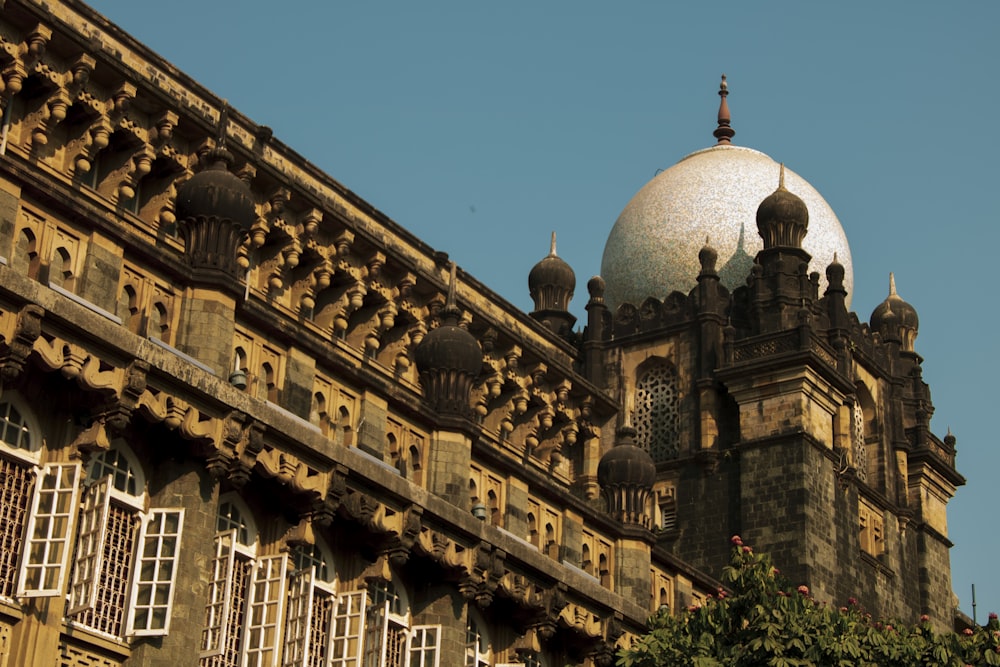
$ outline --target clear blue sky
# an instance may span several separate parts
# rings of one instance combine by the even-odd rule
[[[547,253],[549,230],[558,232],[559,252],[576,270],[579,288],[571,309],[582,319],[588,278],[599,271],[604,240],[622,208],[648,179],[692,151],[713,144],[719,73],[728,74],[735,143],[764,151],[812,182],[837,212],[851,244],[855,274],[854,308],[863,321],[888,292],[888,272],[895,271],[899,293],[918,309],[922,326],[916,343],[935,402],[934,430],[943,437],[949,425],[958,438],[959,468],[969,481],[949,507],[953,579],[962,609],[971,615],[970,585],[976,583],[979,621],[1000,607],[998,488],[1000,449],[993,434],[1000,361],[995,349],[1000,317],[995,295],[1000,228],[997,199],[1000,171],[994,145],[1000,96],[994,72],[1000,62],[1000,2],[609,2],[552,0],[547,2],[215,2],[176,0],[166,4],[101,0],[94,7],[309,159],[524,310],[532,309],[525,280],[532,265]]]

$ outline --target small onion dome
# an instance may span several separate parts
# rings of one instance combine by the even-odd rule
[[[623,522],[649,526],[649,518],[646,512],[646,501],[654,484],[656,475],[656,467],[649,453],[633,443],[635,431],[632,427],[622,427],[618,433],[618,442],[600,460],[597,473],[598,481],[607,502],[609,513]]]
[[[209,166],[193,176],[178,188],[175,207],[176,216],[180,223],[179,232],[185,243],[186,257],[194,268],[218,269],[235,276],[238,246],[257,215],[249,185],[228,170],[234,158],[225,148],[215,148],[206,157]]]
[[[826,268],[826,275],[829,288],[840,291],[844,291],[844,282],[846,271],[844,266],[839,262],[837,254],[835,252],[833,260]]]
[[[803,200],[786,189],[784,185],[784,164],[780,166],[779,187],[761,202],[756,213],[757,226],[765,249],[776,247],[801,247],[807,230],[809,217],[807,206]]]
[[[919,319],[915,308],[897,295],[894,275],[890,272],[890,287],[889,294],[885,300],[875,308],[870,317],[870,326],[872,330],[880,333],[885,340],[892,340],[900,342],[903,350],[912,352],[919,327]]]
[[[458,326],[460,312],[454,303],[455,269],[452,264],[452,280],[449,290],[448,302],[444,310],[444,323],[425,335],[414,351],[414,359],[418,369],[425,396],[439,414],[452,416],[467,416],[469,409],[469,396],[472,384],[481,370],[483,357],[481,348],[475,337],[466,330]]]
[[[716,271],[716,264],[718,257],[718,253],[715,248],[711,245],[709,237],[706,237],[705,245],[700,250],[698,254],[699,262],[701,266],[701,274],[714,274]]]
[[[553,231],[551,240],[550,253],[532,268],[528,277],[529,290],[537,311],[553,310],[558,311],[566,311],[574,293],[576,282],[575,274],[569,264],[556,255],[556,235]]]
[[[603,303],[606,286],[604,279],[600,275],[595,275],[587,283],[588,294],[590,295],[590,302]]]

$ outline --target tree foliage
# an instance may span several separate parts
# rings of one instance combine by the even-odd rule
[[[649,619],[650,631],[618,653],[618,667],[654,667],[675,666],[708,667],[796,667],[803,666],[858,667],[935,667],[1000,666],[1000,624],[993,613],[986,627],[962,633],[934,633],[926,616],[914,625],[874,619],[852,599],[840,609],[814,599],[806,586],[791,589],[781,577],[768,555],[756,553],[737,536],[733,537],[732,563],[724,569],[723,579],[732,593],[721,590],[702,606],[693,606],[678,615],[664,610]]]

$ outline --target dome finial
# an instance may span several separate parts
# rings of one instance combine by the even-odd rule
[[[226,137],[228,126],[229,106],[227,100],[223,100],[218,122],[216,144],[217,148],[225,148],[226,142]]]
[[[727,101],[728,89],[726,75],[722,74],[720,86],[718,93],[721,99],[718,115],[718,126],[713,134],[717,139],[720,145],[725,144],[727,145],[731,143],[731,138],[735,135],[735,131],[730,127],[731,119]]]
[[[551,235],[551,239],[550,250],[549,256],[553,257],[557,257],[556,246],[556,232],[552,231]]]
[[[896,283],[895,285],[894,273],[890,271],[890,281],[889,296],[897,296]]]
[[[785,168],[783,162],[779,164],[779,181],[778,190],[785,190]]]
[[[456,264],[453,260],[450,264],[450,278],[445,306],[442,312],[444,321],[456,325],[461,316],[461,312],[456,302],[457,268]]]

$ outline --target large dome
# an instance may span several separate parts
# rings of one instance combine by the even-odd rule
[[[688,292],[696,285],[700,267],[697,255],[707,240],[718,251],[720,281],[731,290],[745,283],[756,254],[763,246],[756,225],[756,211],[763,200],[775,191],[779,181],[780,165],[764,153],[744,147],[721,144],[688,155],[670,168],[658,174],[635,195],[622,212],[609,235],[602,260],[601,273],[606,282],[606,301],[612,309],[627,301],[637,305],[651,296],[661,300],[673,291]],[[809,224],[803,247],[813,257],[809,269],[821,273],[821,295],[825,288],[825,268],[836,257],[844,267],[849,307],[853,284],[852,260],[846,236],[832,208],[808,182],[785,167],[785,187],[803,200],[809,209]]]

